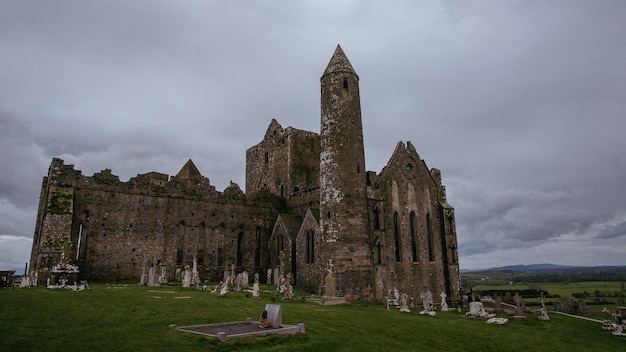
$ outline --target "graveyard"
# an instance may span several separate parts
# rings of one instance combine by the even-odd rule
[[[223,295],[210,289],[185,288],[180,285],[142,286],[130,283],[90,283],[87,289],[81,291],[48,289],[43,286],[0,290],[0,328],[2,332],[0,351],[35,350],[59,351],[76,350],[109,351],[295,351],[409,351],[458,351],[462,350],[485,351],[592,351],[625,350],[626,337],[614,336],[596,321],[574,318],[549,311],[549,320],[540,320],[541,310],[532,306],[520,313],[525,319],[516,319],[504,312],[496,315],[507,319],[505,324],[488,324],[489,316],[480,316],[482,307],[473,304],[475,316],[469,316],[471,305],[460,307],[450,303],[447,311],[441,311],[439,295],[432,295],[432,314],[424,314],[421,297],[399,298],[398,305],[357,303],[325,305],[310,299],[310,295],[297,287],[293,287],[293,299],[287,299],[272,285],[260,285],[256,297],[251,290],[231,291]],[[217,337],[184,331],[181,327],[206,326],[243,322],[255,326],[268,305],[279,306],[282,325],[302,328],[294,334],[266,334],[223,341]],[[403,311],[401,302],[412,304]]]

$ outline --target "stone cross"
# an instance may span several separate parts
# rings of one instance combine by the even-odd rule
[[[441,300],[441,311],[448,311],[448,306],[446,301],[447,295],[445,292],[443,292],[440,294]]]

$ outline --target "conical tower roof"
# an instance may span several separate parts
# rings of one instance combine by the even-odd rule
[[[342,72],[350,73],[358,76],[347,58],[340,45],[338,44],[336,49],[327,66],[322,76],[324,76],[331,73]]]

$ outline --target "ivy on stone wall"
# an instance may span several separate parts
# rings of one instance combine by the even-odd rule
[[[71,247],[72,245],[70,241],[69,236],[59,233],[53,233],[55,234],[50,234],[45,238],[44,243],[45,247],[56,250],[65,250],[67,246]]]
[[[64,188],[59,188],[51,192],[51,193],[47,209],[48,212],[55,213],[71,213],[72,209],[72,205],[73,189],[69,187],[62,187]]]

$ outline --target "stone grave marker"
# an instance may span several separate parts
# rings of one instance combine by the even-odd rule
[[[494,304],[494,310],[497,312],[502,312],[502,299],[500,296],[496,296]]]
[[[335,277],[333,272],[328,272],[325,278],[324,296],[328,297],[332,297],[336,296],[336,286]]]
[[[280,278],[280,270],[278,267],[274,269],[273,278],[273,284],[276,286],[278,286]]]
[[[280,328],[282,324],[282,305],[266,304],[265,309],[267,312],[267,317],[269,321],[272,328]]]
[[[155,286],[155,270],[154,266],[150,266],[148,276],[148,286]]]

